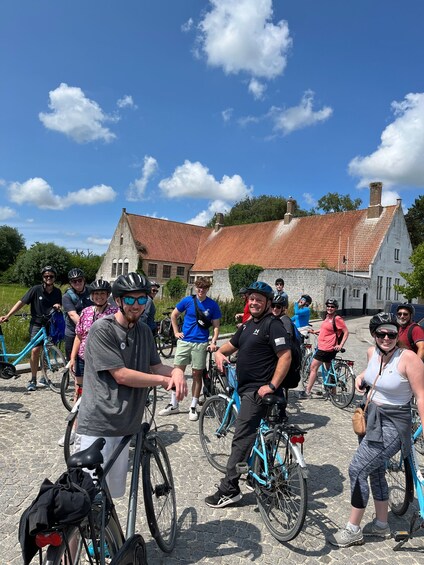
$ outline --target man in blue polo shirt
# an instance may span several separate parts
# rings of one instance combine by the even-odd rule
[[[212,341],[209,347],[212,352],[217,349],[216,343],[218,338],[221,313],[218,304],[206,295],[211,285],[209,278],[200,277],[195,281],[196,295],[185,297],[177,304],[171,315],[172,326],[175,335],[178,340],[174,363],[174,367],[185,371],[186,366],[191,364],[193,380],[192,389],[192,400],[189,413],[189,421],[198,421],[197,405],[202,388],[202,377],[206,364],[209,335],[209,327],[213,329]],[[178,413],[179,408],[175,394],[172,390],[170,403],[158,414],[163,416]],[[178,329],[178,317],[185,312],[182,330]]]

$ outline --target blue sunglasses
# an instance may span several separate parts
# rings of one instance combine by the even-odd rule
[[[136,302],[140,305],[144,305],[147,303],[148,297],[144,296],[136,298],[131,296],[124,296],[122,299],[124,303],[124,304],[132,306]]]

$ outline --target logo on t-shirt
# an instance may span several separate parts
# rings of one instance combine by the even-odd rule
[[[284,337],[280,337],[274,340],[275,346],[283,345],[287,342],[286,341]]]
[[[253,335],[259,335],[260,331],[260,329],[255,329],[253,333]]]
[[[127,347],[126,346],[125,342],[121,342],[120,346],[121,350],[123,350]]]

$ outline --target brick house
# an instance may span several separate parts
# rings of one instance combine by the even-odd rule
[[[322,309],[327,296],[337,298],[344,312],[352,314],[371,313],[384,309],[385,301],[404,300],[394,289],[394,285],[403,282],[400,272],[409,272],[411,268],[410,257],[412,249],[400,201],[395,205],[383,207],[381,203],[382,183],[370,183],[370,205],[367,209],[293,218],[294,203],[289,198],[284,219],[261,223],[224,227],[218,221],[214,229],[130,214],[124,209],[98,274],[105,279],[114,280],[118,274],[141,269],[151,278],[162,284],[178,275],[190,286],[198,276],[205,275],[213,279],[210,296],[224,300],[233,298],[228,277],[228,268],[232,263],[255,264],[264,268],[259,278],[273,286],[276,277],[283,277],[290,300],[296,300],[304,291],[311,295],[316,309]]]

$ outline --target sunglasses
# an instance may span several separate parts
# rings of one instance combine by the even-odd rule
[[[337,308],[333,305],[326,305],[327,308],[331,308],[334,309]]]
[[[382,339],[386,338],[386,337],[391,340],[396,339],[398,336],[398,334],[393,332],[375,332],[376,337]]]
[[[135,304],[136,301],[139,305],[144,305],[146,304],[148,299],[147,296],[144,296],[136,298],[131,296],[124,296],[122,299],[124,304],[131,306]]]
[[[409,312],[399,312],[397,315],[397,317],[406,317],[410,316]]]
[[[284,308],[280,305],[272,305],[272,309],[281,309]]]
[[[155,294],[159,292],[157,291],[159,290],[153,289],[152,288],[151,293]]]
[[[43,279],[55,279],[55,276],[53,275],[45,275],[44,274]]]
[[[74,283],[81,283],[85,280],[82,278],[79,278],[75,279],[71,279],[71,281],[69,282]]]

